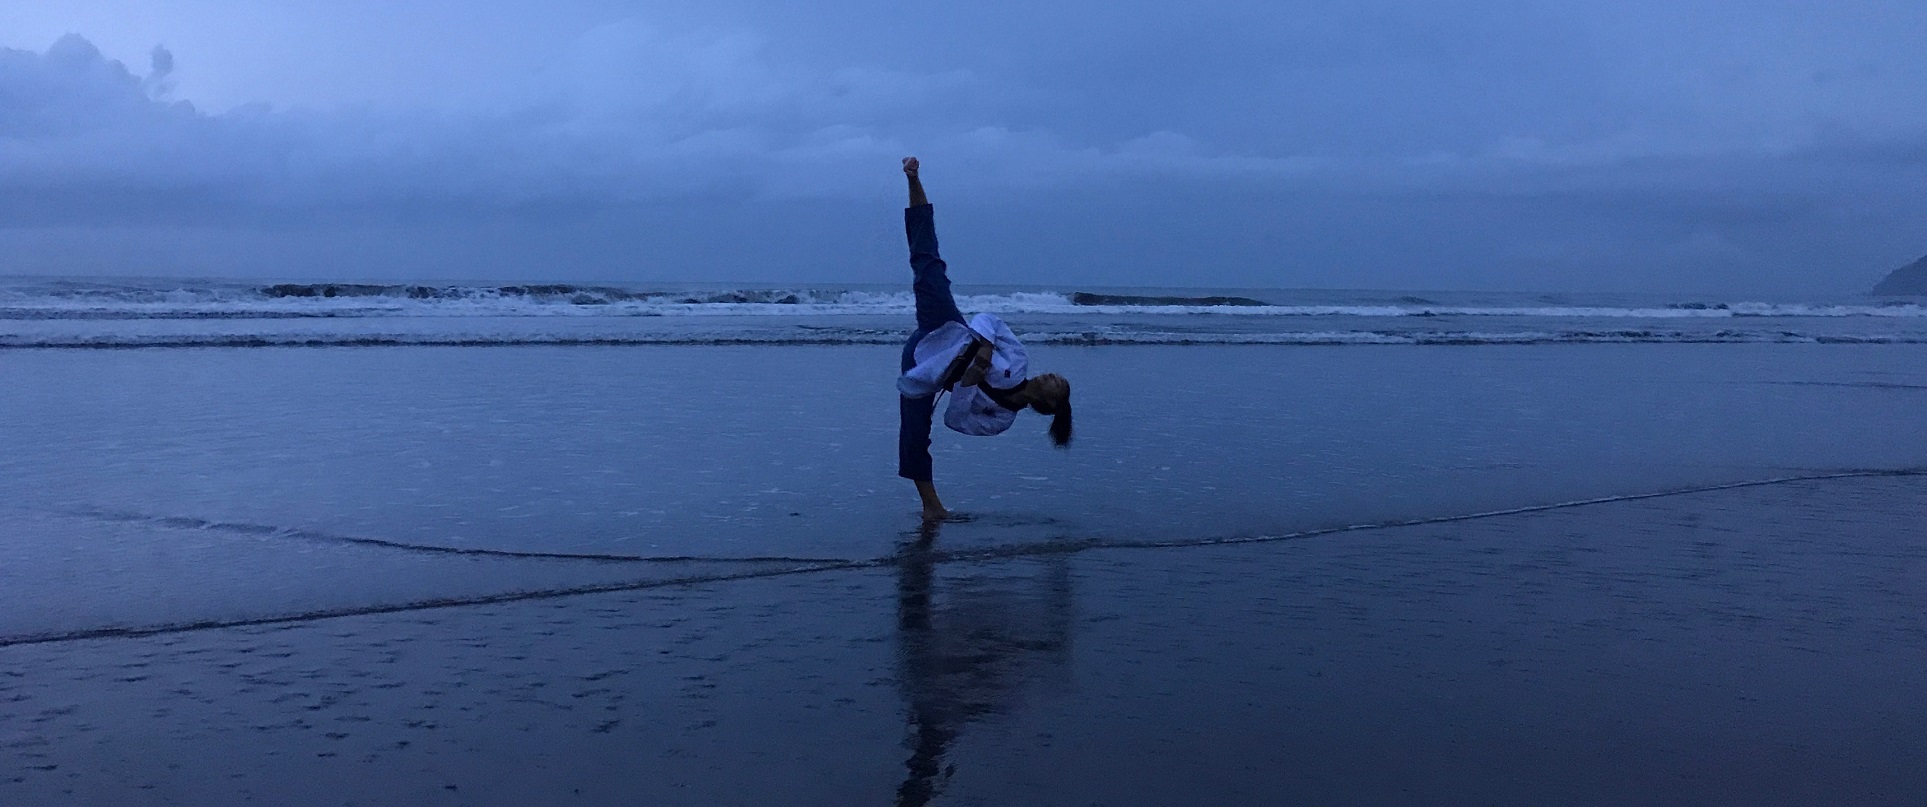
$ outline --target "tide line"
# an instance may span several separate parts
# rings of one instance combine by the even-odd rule
[[[218,522],[189,517],[154,516],[103,510],[77,510],[68,514],[117,523],[140,524],[176,529],[192,529],[266,537],[286,538],[322,543],[368,546],[430,554],[495,557],[519,559],[564,560],[610,563],[759,563],[830,564],[846,562],[845,558],[778,556],[718,556],[654,555],[528,551],[415,543],[368,537],[340,535],[310,530],[235,522]]]
[[[1066,554],[1103,549],[1172,549],[1286,542],[1357,532],[1471,521],[1618,503],[1796,483],[1865,478],[1927,477],[1927,468],[1870,469],[1787,476],[1634,494],[1625,494],[1438,517],[1368,523],[1276,534],[1159,541],[1076,539],[958,551],[909,550],[873,559],[823,559],[779,568],[639,580],[339,608],[247,618],[205,620],[137,626],[116,626],[0,637],[0,648],[99,639],[126,639],[218,629],[287,625],[330,619],[553,599],[586,595],[889,567],[909,563],[956,563],[985,562],[1029,556]],[[359,538],[357,542],[419,550],[422,546]],[[582,559],[562,553],[524,553],[538,557],[560,556]],[[253,525],[232,525],[244,530],[261,530]],[[623,560],[609,555],[593,558]],[[660,558],[630,558],[634,560],[664,560]]]

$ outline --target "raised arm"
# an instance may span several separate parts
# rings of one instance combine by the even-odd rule
[[[915,207],[929,204],[923,187],[920,181],[919,174],[920,163],[916,157],[904,157],[902,163],[904,172],[908,181],[909,199],[908,206]]]

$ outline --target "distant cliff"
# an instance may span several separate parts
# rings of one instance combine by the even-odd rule
[[[1927,296],[1927,256],[1914,263],[1896,270],[1874,288],[1873,293],[1877,295],[1920,295]]]

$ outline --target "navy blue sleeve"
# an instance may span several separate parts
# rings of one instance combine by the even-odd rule
[[[917,326],[920,331],[930,331],[949,321],[963,322],[964,318],[953,297],[945,263],[939,255],[937,237],[935,232],[933,206],[926,204],[905,209],[905,225],[910,254],[910,262],[914,272],[913,289],[916,307]]]

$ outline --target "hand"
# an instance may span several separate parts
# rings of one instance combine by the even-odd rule
[[[971,363],[966,369],[959,382],[960,387],[972,387],[977,385],[984,377],[991,367],[992,359],[989,351],[982,348],[988,348],[988,343],[983,343],[982,347],[977,349]]]
[[[903,158],[902,163],[903,170],[906,175],[912,178],[917,178],[920,165],[918,158],[913,156]]]

